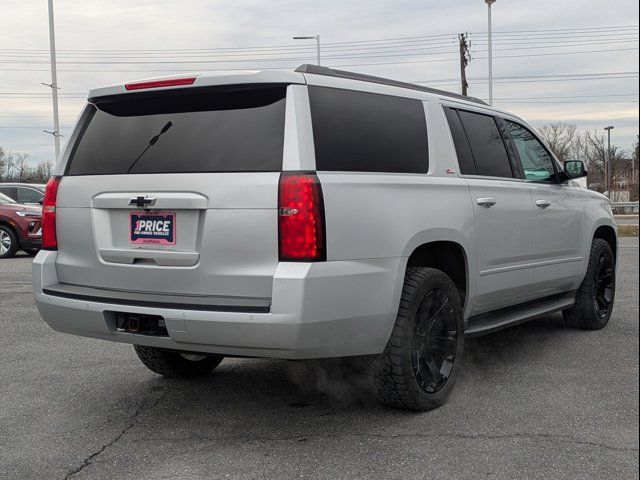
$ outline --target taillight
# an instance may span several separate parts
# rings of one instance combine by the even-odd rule
[[[190,85],[194,83],[197,77],[181,77],[183,78],[167,79],[153,80],[145,81],[133,82],[125,84],[125,90],[135,90],[156,88],[172,86],[177,86]]]
[[[326,259],[324,209],[321,185],[315,173],[297,172],[283,172],[280,177],[279,186],[278,216],[279,222],[279,255],[280,261],[321,261]]]
[[[61,179],[60,177],[52,177],[48,182],[45,189],[42,211],[42,248],[48,250],[57,250],[56,219],[56,208],[58,187]]]

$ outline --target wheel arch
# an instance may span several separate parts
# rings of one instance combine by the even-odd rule
[[[19,233],[14,223],[10,218],[2,216],[0,216],[0,225],[5,226],[6,226],[12,229],[17,236]]]
[[[404,272],[410,267],[424,267],[435,268],[442,271],[450,277],[460,292],[463,305],[463,311],[466,312],[475,293],[475,278],[471,272],[475,272],[475,256],[469,247],[469,243],[459,231],[430,231],[425,234],[414,237],[407,248],[406,255],[407,260]]]
[[[618,261],[617,260],[617,237],[616,230],[613,226],[609,225],[599,225],[595,230],[592,236],[592,240],[598,238],[606,241],[610,246],[614,256],[614,260]]]

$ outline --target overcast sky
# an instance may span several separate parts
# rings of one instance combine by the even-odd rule
[[[292,35],[321,34],[324,65],[459,91],[459,66],[455,33],[469,32],[472,58],[468,68],[471,95],[487,99],[487,8],[483,0],[350,1],[256,0],[54,0],[62,133],[66,139],[90,87],[179,72],[232,69],[291,68],[316,61],[314,42],[291,40]],[[612,142],[629,150],[638,134],[638,0],[499,0],[493,5],[495,105],[514,112],[537,126],[553,121],[574,122],[582,129],[601,129],[607,125],[615,125]],[[7,150],[29,153],[35,161],[53,159],[53,138],[41,130],[52,128],[50,90],[40,82],[50,82],[47,0],[2,0],[0,7],[0,145]]]

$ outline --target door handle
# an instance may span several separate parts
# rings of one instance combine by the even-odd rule
[[[551,205],[551,202],[548,200],[541,199],[536,201],[535,203],[537,207],[539,207],[545,209]]]
[[[496,200],[492,198],[477,198],[476,202],[479,205],[486,208],[489,208],[496,204]]]

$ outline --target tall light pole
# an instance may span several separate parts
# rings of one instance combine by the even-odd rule
[[[312,39],[316,41],[317,53],[317,65],[321,65],[320,44],[320,35],[318,34],[319,35],[305,36],[294,36],[293,39],[298,40],[308,40]]]
[[[609,166],[611,158],[611,131],[616,127],[612,126],[608,126],[603,129],[607,132],[608,139],[607,146],[607,152],[604,171],[605,173],[605,189],[609,194],[609,198],[611,198],[611,194],[609,182]]]
[[[493,106],[493,78],[492,55],[492,26],[491,9],[492,5],[497,0],[485,0],[485,2],[488,6],[488,72],[489,94],[489,104]]]
[[[55,42],[54,23],[53,0],[48,0],[49,27],[50,47],[51,71],[51,84],[44,84],[51,87],[52,91],[53,107],[53,114],[54,128],[53,132],[47,132],[52,134],[54,138],[55,152],[55,161],[59,157],[60,151],[60,130],[59,123],[58,100],[58,90],[56,64],[56,51]]]

